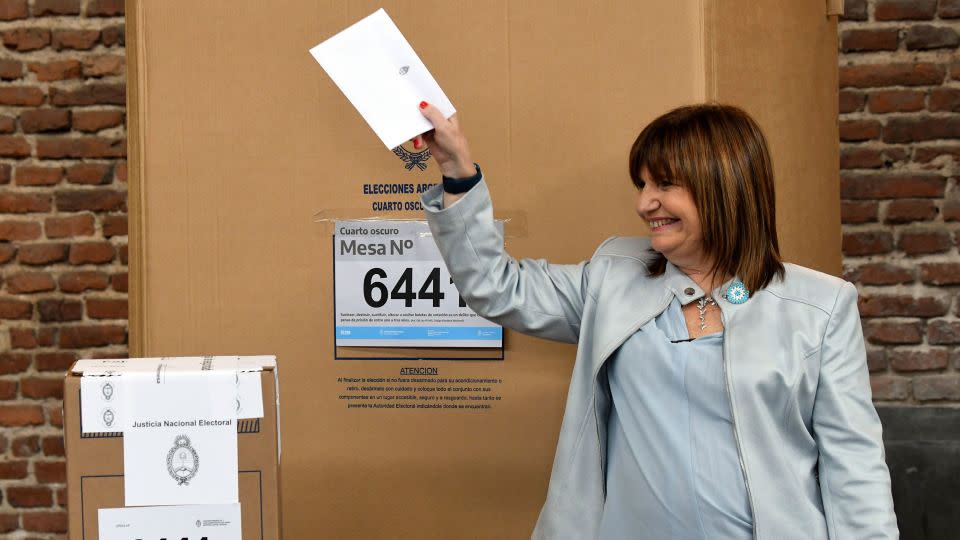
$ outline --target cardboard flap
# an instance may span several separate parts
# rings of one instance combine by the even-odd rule
[[[835,15],[839,16],[844,14],[844,0],[826,0],[827,5],[826,7],[827,15],[830,16]]]

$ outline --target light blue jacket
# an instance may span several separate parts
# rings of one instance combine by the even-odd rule
[[[878,418],[872,402],[855,287],[843,280],[795,265],[787,265],[785,280],[776,280],[741,305],[719,302],[725,327],[724,370],[738,446],[754,521],[754,537],[759,540],[886,539],[899,537]],[[627,338],[668,306],[678,281],[667,276],[649,277],[645,264],[650,243],[644,238],[611,238],[601,245],[590,260],[576,265],[550,264],[542,260],[515,260],[505,253],[502,236],[494,226],[492,207],[486,183],[482,181],[454,205],[443,209],[440,185],[422,196],[431,230],[461,295],[475,312],[506,327],[538,337],[579,344],[546,499],[532,537],[539,539],[595,539],[605,497],[606,430],[611,401],[604,363]]]

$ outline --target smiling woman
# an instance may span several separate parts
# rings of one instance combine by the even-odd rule
[[[637,211],[650,229],[650,238],[613,237],[600,246],[590,260],[571,266],[530,259],[516,260],[505,252],[502,235],[494,224],[490,192],[479,166],[473,163],[456,115],[448,120],[425,102],[420,108],[436,129],[422,136],[444,172],[443,184],[424,194],[423,203],[433,236],[464,300],[477,313],[511,329],[544,338],[579,344],[547,496],[533,535],[536,539],[605,539],[644,538],[756,540],[777,539],[896,538],[898,534],[878,418],[872,403],[855,287],[837,278],[781,261],[776,230],[772,163],[762,131],[745,111],[728,105],[708,104],[678,108],[657,118],[640,133],[630,153],[629,172],[638,190]]]

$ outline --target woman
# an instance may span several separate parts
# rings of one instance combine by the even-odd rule
[[[898,536],[878,417],[872,404],[855,287],[837,278],[781,261],[776,232],[772,168],[764,136],[754,121],[739,108],[720,105],[682,107],[659,117],[641,132],[630,153],[630,174],[638,190],[637,212],[650,227],[650,238],[609,238],[586,263],[567,265],[509,258],[494,224],[490,196],[478,166],[474,165],[456,117],[447,120],[434,108],[423,102],[420,109],[436,128],[423,136],[444,175],[444,183],[422,197],[431,229],[461,294],[476,312],[511,329],[541,337],[579,344],[546,501],[533,534],[534,538],[595,539],[884,539]]]

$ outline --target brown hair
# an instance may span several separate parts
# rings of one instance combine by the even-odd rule
[[[743,109],[723,104],[703,104],[677,108],[659,117],[644,128],[634,143],[629,158],[630,175],[638,189],[642,187],[641,172],[645,167],[654,178],[667,179],[690,190],[701,222],[704,248],[715,263],[711,270],[721,275],[739,276],[749,291],[756,291],[768,285],[775,276],[783,278],[784,268],[779,251],[775,217],[775,199],[772,164],[764,135],[755,121]],[[652,276],[664,273],[667,258],[654,251],[655,257],[647,265]]]

